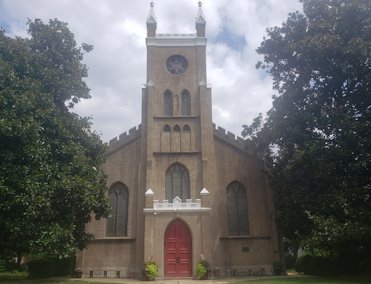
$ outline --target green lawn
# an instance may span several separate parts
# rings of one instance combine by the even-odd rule
[[[361,284],[359,283],[370,284],[371,282],[371,277],[366,276],[362,275],[360,276],[355,276],[333,277],[328,277],[306,276],[292,276],[276,278],[268,279],[269,278],[261,279],[251,280],[239,281],[233,283],[235,284],[292,284],[299,284],[303,283],[310,284],[337,284],[335,283],[342,284]]]
[[[37,279],[33,280],[25,279],[6,279],[2,278],[0,273],[0,283],[3,284],[40,284],[90,284],[102,284],[102,282],[94,282],[91,280],[83,281],[77,280],[79,281],[74,280],[70,280],[67,278],[62,278],[42,279]],[[103,283],[106,284],[111,284],[109,283]],[[113,284],[118,284],[116,283],[110,283]]]
[[[96,282],[87,280],[87,281],[79,281],[64,279],[66,280],[61,279],[57,279],[35,280],[1,280],[0,278],[0,283],[3,284],[51,284],[120,284],[116,282],[114,283],[104,282]]]
[[[3,272],[5,273],[0,273],[0,283],[3,284],[8,284],[6,283],[13,284],[47,284],[103,284],[100,282],[95,282],[92,280],[80,281],[82,280],[70,280],[69,278],[65,277],[61,277],[45,279],[34,279],[32,280],[28,279],[28,274],[25,272]],[[107,284],[111,284],[109,283],[104,283]]]
[[[371,279],[370,275],[362,275],[358,276],[334,277],[289,276],[285,277],[273,277],[271,278],[265,277],[261,279],[251,279],[247,280],[231,281],[231,284],[300,284],[302,283],[307,284],[353,284],[361,284],[359,283],[369,284],[371,283]],[[102,284],[102,282],[97,282],[93,279],[79,280],[71,280],[68,278],[58,278],[44,279],[28,280],[26,274],[13,275],[13,277],[9,274],[0,273],[0,283],[3,284],[40,284]],[[105,284],[117,284],[117,282],[113,283],[105,282]],[[166,284],[166,281],[160,281],[158,282]],[[122,282],[125,283],[125,279],[122,279]],[[184,280],[179,280],[179,284],[183,281]],[[221,282],[227,282],[222,280],[221,280]],[[132,282],[133,284],[136,282]]]

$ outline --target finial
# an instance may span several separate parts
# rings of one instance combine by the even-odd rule
[[[198,3],[198,13],[196,19],[196,23],[198,24],[202,24],[206,23],[204,13],[203,15],[202,7],[202,3],[200,0]]]
[[[147,19],[147,23],[156,23],[156,19],[154,9],[154,3],[152,0],[150,3],[150,9]]]

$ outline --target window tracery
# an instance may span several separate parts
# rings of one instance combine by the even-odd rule
[[[182,165],[178,163],[174,163],[166,172],[165,181],[165,196],[168,201],[172,202],[174,198],[178,196],[178,197],[182,199],[182,203],[187,201],[185,200],[190,198],[189,177],[188,170]]]
[[[122,237],[127,236],[127,230],[128,208],[128,190],[126,186],[119,182],[112,185],[110,189],[109,198],[110,203],[111,207],[111,216],[107,219],[107,223],[106,236],[109,237]]]
[[[242,184],[238,182],[232,182],[227,189],[227,194],[228,216],[228,221],[229,235],[234,236],[239,236],[248,235],[249,231],[248,217],[247,198],[246,190]]]

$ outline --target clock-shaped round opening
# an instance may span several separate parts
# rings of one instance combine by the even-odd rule
[[[174,75],[178,75],[183,73],[187,70],[188,66],[188,62],[186,58],[184,56],[180,55],[171,55],[166,61],[166,68],[168,72]]]

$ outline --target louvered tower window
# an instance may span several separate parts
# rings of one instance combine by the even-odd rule
[[[166,90],[163,95],[163,115],[166,116],[173,116],[173,97],[172,93],[168,90]]]
[[[191,114],[191,98],[190,94],[187,90],[183,90],[181,94],[181,115],[184,116],[190,116]]]

